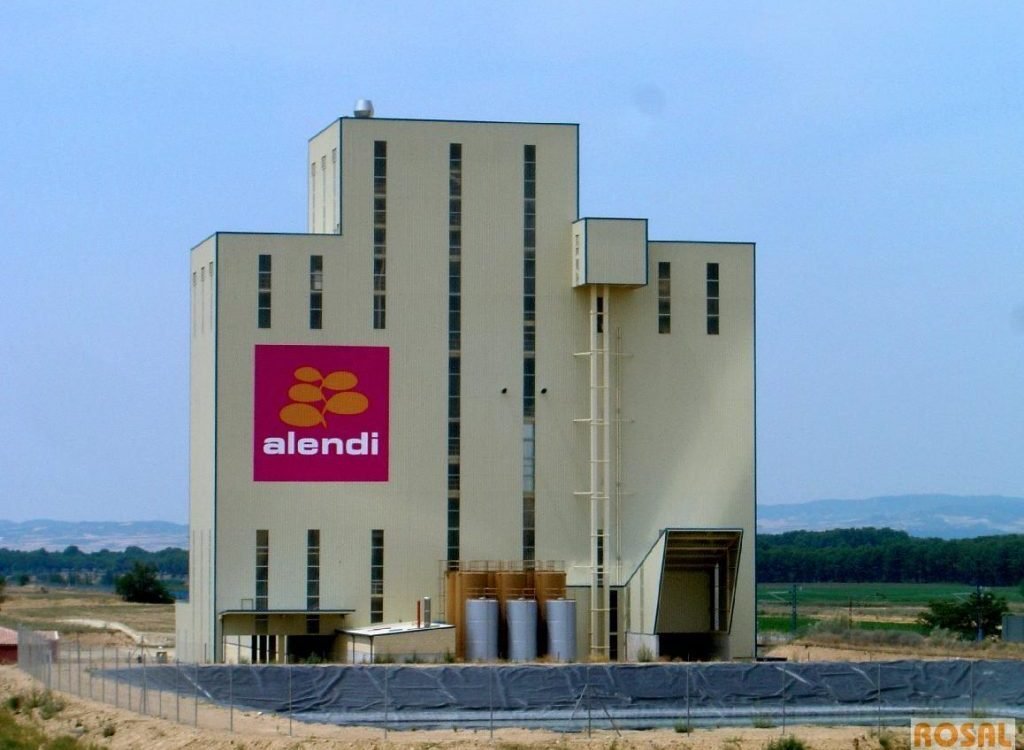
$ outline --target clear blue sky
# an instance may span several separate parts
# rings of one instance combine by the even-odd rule
[[[648,2],[362,2],[79,2],[5,1],[0,14],[0,519],[185,519],[187,511],[188,249],[215,230],[304,231],[306,139],[364,97],[373,98],[380,116],[578,122],[581,127],[581,211],[588,215],[647,216],[652,238],[757,242],[759,500],[764,503],[933,491],[1024,496],[1024,8],[1020,2]]]

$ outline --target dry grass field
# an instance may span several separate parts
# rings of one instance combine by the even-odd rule
[[[97,629],[68,621],[71,620],[95,620],[121,623],[136,631],[157,634],[174,634],[174,605],[132,604],[124,602],[115,594],[83,588],[51,588],[34,586],[16,587],[8,585],[6,591],[7,599],[0,607],[0,625],[13,628],[21,625],[39,630],[59,630],[62,634],[93,631]]]

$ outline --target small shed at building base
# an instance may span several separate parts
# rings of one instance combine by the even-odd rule
[[[18,657],[18,633],[14,630],[0,627],[0,664],[8,664],[17,663]]]

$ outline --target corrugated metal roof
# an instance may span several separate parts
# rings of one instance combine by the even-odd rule
[[[11,629],[0,627],[0,645],[18,645],[18,635],[17,631]]]

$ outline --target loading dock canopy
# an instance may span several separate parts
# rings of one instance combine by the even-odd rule
[[[261,610],[249,609],[234,609],[230,610],[222,610],[219,615],[222,619],[227,616],[242,615],[338,615],[342,616],[354,613],[356,609],[320,609],[316,610],[302,609],[265,609]]]
[[[219,613],[223,636],[276,635],[309,635],[307,624],[307,617],[315,616],[319,618],[321,634],[333,634],[335,629],[341,626],[346,616],[354,612],[354,609],[327,609],[313,610],[297,609],[240,609],[224,610]],[[257,618],[266,618],[259,626]]]
[[[664,548],[656,632],[730,632],[739,558],[742,539],[742,530],[667,529],[664,533]]]

